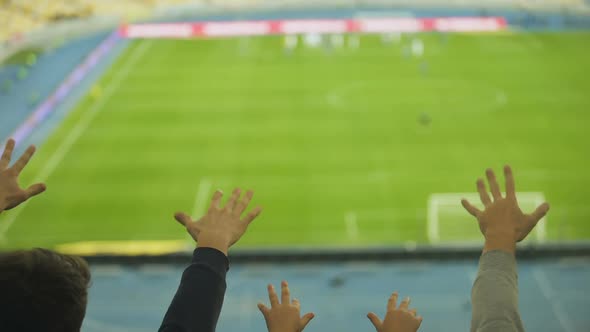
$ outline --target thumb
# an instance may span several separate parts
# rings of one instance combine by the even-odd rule
[[[380,319],[375,313],[371,312],[367,314],[367,316],[377,330],[381,327],[382,323]]]
[[[188,223],[192,222],[192,221],[191,217],[186,214],[182,212],[177,212],[174,217],[179,223],[186,227]]]
[[[540,219],[541,219],[546,215],[550,208],[549,204],[545,202],[537,207],[535,211],[529,216],[532,226],[536,225]]]
[[[35,196],[39,194],[40,194],[46,190],[46,185],[42,183],[38,183],[31,186],[26,189],[26,193],[28,198]]]
[[[307,313],[301,318],[300,322],[301,330],[300,328],[301,332],[315,316],[314,313]]]
[[[419,328],[423,320],[423,317],[421,316],[417,316],[419,317],[416,317],[418,321],[418,326]]]
[[[264,305],[265,304],[260,303],[259,302],[257,306],[258,308],[265,318],[266,318],[267,313],[269,312],[269,308]]]
[[[472,205],[468,200],[464,199],[462,199],[461,202],[465,210],[470,214],[475,217],[478,217],[481,213],[481,211]]]
[[[524,228],[519,236],[519,242],[523,240],[534,228],[537,224],[547,213],[549,209],[549,203],[543,203],[536,208],[534,212],[526,216]]]

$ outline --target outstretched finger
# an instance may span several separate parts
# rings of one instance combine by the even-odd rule
[[[262,210],[262,207],[258,206],[248,213],[242,220],[244,222],[248,224],[250,223],[259,216]]]
[[[502,198],[500,188],[497,181],[494,173],[492,169],[488,168],[486,171],[486,177],[487,177],[490,188],[490,190],[495,201]]]
[[[481,214],[481,211],[471,204],[468,200],[464,199],[461,200],[462,205],[468,213],[470,213],[472,216],[477,217]]]
[[[192,218],[186,214],[182,212],[176,212],[174,216],[176,221],[177,221],[182,225],[186,227],[191,221],[192,223]]]
[[[417,316],[416,318],[418,322],[417,327],[419,328],[423,320],[423,317],[421,316]]]
[[[219,209],[220,207],[220,203],[223,196],[223,193],[219,188],[213,195],[210,206],[210,211]]]
[[[46,185],[42,183],[38,183],[33,185],[26,189],[27,197],[28,198],[38,195],[42,193],[46,190]]]
[[[510,199],[516,199],[515,184],[515,183],[511,167],[507,164],[504,168],[505,179],[506,185],[505,183],[506,189],[506,197]]]
[[[13,139],[9,139],[6,143],[5,148],[0,159],[0,170],[7,168],[10,162],[13,151],[15,146],[15,142]]]
[[[267,317],[266,316],[270,311],[270,309],[263,304],[262,303],[258,303],[257,306],[259,310],[260,310],[263,315],[263,316]]]
[[[531,229],[546,215],[550,208],[549,204],[545,202],[537,207],[534,212],[529,215],[529,221],[531,228],[530,226]]]
[[[239,217],[245,210],[249,204],[253,197],[254,193],[252,190],[248,190],[244,196],[236,205],[235,209],[232,211],[234,215]]]
[[[36,149],[35,146],[31,145],[26,150],[13,166],[12,168],[16,173],[17,175],[21,173],[25,166],[27,165],[31,158],[34,154]]]
[[[388,300],[387,307],[387,311],[391,311],[395,310],[397,305],[398,293],[394,291]]]
[[[268,287],[269,300],[270,300],[271,307],[275,307],[275,306],[279,305],[279,301],[273,285],[271,283]]]
[[[241,189],[236,187],[232,193],[232,194],[225,207],[225,209],[229,211],[233,211],[235,208],[238,200],[239,200],[241,193]]]
[[[550,209],[550,205],[546,202],[537,207],[537,208],[531,215],[532,218],[538,221],[539,220],[544,217],[549,210]]]
[[[487,191],[485,185],[484,181],[482,179],[478,179],[476,183],[480,198],[482,202],[486,207],[491,204],[491,200]]]
[[[409,306],[410,302],[410,297],[405,297],[400,304],[399,309],[407,310]]]
[[[290,302],[290,292],[287,281],[282,281],[281,284],[281,303],[284,304],[289,304]]]
[[[307,313],[301,318],[300,323],[300,331],[302,331],[315,316],[314,313]]]
[[[377,330],[379,330],[382,324],[382,322],[378,316],[375,313],[371,312],[367,315],[368,318],[372,323],[376,329]]]

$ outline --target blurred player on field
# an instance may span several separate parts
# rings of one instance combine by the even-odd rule
[[[392,45],[393,43],[397,43],[401,42],[401,33],[397,32],[393,32],[389,33],[385,33],[381,34],[381,40],[382,44],[387,45]]]
[[[411,46],[411,51],[413,56],[418,57],[422,57],[424,53],[424,45],[422,40],[418,38],[414,38],[412,41]]]
[[[298,44],[298,35],[289,34],[284,36],[284,50],[287,55],[292,55]]]
[[[360,46],[360,37],[358,34],[352,33],[353,34],[349,34],[348,43],[348,47],[352,49],[358,49]]]
[[[334,34],[330,35],[330,42],[333,48],[342,48],[344,45],[344,36],[341,34]]]

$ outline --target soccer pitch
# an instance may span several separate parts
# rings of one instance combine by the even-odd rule
[[[2,216],[3,247],[53,246],[80,241],[191,241],[171,216],[178,210],[202,215],[215,188],[229,193],[234,186],[256,190],[254,202],[265,209],[240,243],[240,247],[311,246],[362,246],[397,245],[409,242],[428,244],[428,201],[431,194],[474,192],[476,178],[483,176],[486,166],[500,171],[503,163],[510,163],[515,171],[518,192],[541,192],[552,205],[546,225],[546,241],[590,240],[590,172],[590,134],[590,33],[505,33],[451,35],[426,34],[416,35],[425,45],[423,57],[410,56],[411,37],[385,45],[379,36],[362,36],[359,49],[298,48],[292,55],[285,54],[282,37],[211,40],[135,40],[98,82],[103,93],[86,96],[41,147],[23,176],[24,184],[36,178],[46,179],[48,191],[25,206]],[[441,243],[479,240],[478,227],[456,201],[456,207],[437,217]]]

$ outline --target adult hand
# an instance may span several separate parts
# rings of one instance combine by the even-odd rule
[[[47,187],[42,183],[38,183],[31,186],[26,189],[22,189],[18,183],[18,177],[33,155],[35,151],[35,146],[29,146],[25,152],[12,167],[9,167],[15,145],[15,141],[13,139],[9,139],[6,144],[5,148],[1,157],[0,158],[0,212],[11,209],[26,201],[28,199],[45,191]]]
[[[296,299],[290,300],[290,293],[287,282],[284,280],[281,284],[281,302],[280,302],[272,284],[268,286],[268,291],[271,307],[270,309],[263,304],[259,302],[258,307],[265,319],[267,326],[269,332],[301,332],[314,317],[314,313],[308,313],[301,317],[300,314],[300,302]]]
[[[220,206],[223,193],[219,190],[215,192],[209,209],[206,215],[197,221],[192,220],[192,218],[185,213],[179,212],[175,214],[175,219],[185,227],[189,233],[197,243],[199,247],[209,247],[217,249],[227,255],[229,248],[241,238],[247,229],[249,225],[262,211],[262,207],[257,207],[250,211],[245,217],[240,218],[249,204],[253,196],[253,191],[248,191],[241,200],[241,189],[236,188],[226,205],[223,208]]]
[[[417,315],[416,309],[409,309],[410,299],[408,296],[400,303],[399,307],[397,307],[398,292],[394,292],[390,297],[388,301],[385,318],[382,322],[375,313],[371,312],[367,316],[374,326],[377,332],[414,332],[418,330],[422,322],[423,318]]]
[[[529,214],[522,213],[517,200],[513,175],[510,166],[505,166],[504,170],[506,186],[506,196],[502,197],[499,185],[496,180],[494,172],[490,169],[486,169],[486,175],[489,183],[492,199],[488,194],[483,179],[477,179],[477,187],[481,200],[485,207],[483,212],[472,205],[465,199],[462,200],[462,204],[469,213],[477,218],[480,229],[486,240],[486,247],[483,252],[495,249],[502,249],[510,252],[514,252],[516,243],[525,239],[540,220],[545,216],[549,209],[549,203],[544,203],[538,206],[535,211]]]

